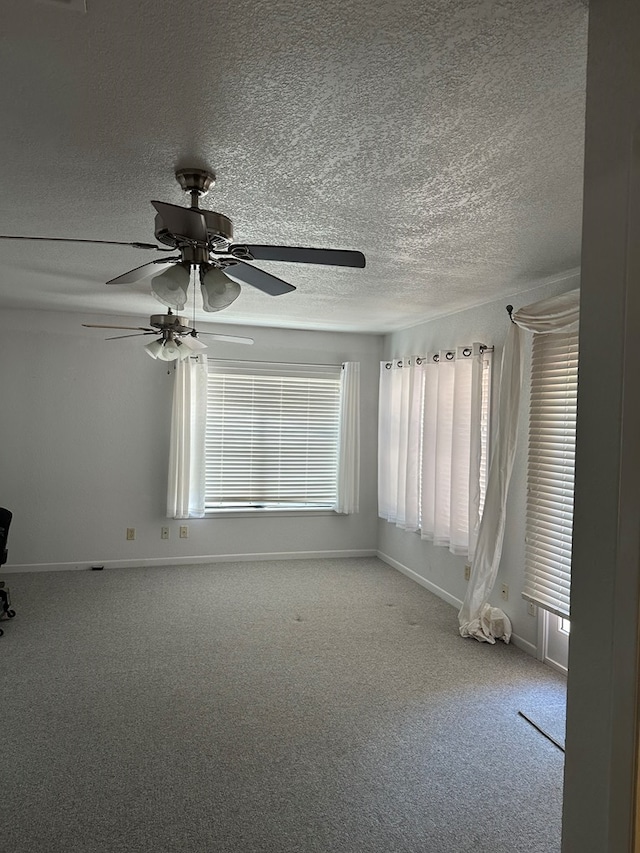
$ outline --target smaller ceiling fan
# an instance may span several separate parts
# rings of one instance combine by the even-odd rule
[[[91,328],[116,329],[131,331],[135,334],[112,336],[105,340],[113,340],[137,336],[156,335],[160,334],[160,337],[146,345],[145,349],[152,358],[167,361],[172,361],[178,359],[185,359],[198,350],[206,349],[206,344],[199,339],[199,335],[206,335],[215,340],[225,342],[250,345],[254,343],[253,338],[205,332],[197,332],[194,325],[189,323],[186,317],[175,315],[170,308],[167,314],[157,314],[150,317],[149,327],[133,327],[99,324],[81,324],[86,327]]]
[[[163,246],[150,243],[84,239],[35,237],[0,235],[0,240],[28,240],[125,245],[158,252],[177,251],[177,255],[160,258],[144,264],[108,281],[108,285],[132,284],[151,277],[151,290],[156,299],[174,310],[182,311],[186,305],[192,268],[199,272],[204,311],[213,312],[227,308],[240,294],[242,284],[250,285],[274,297],[295,290],[294,286],[250,263],[254,261],[272,261],[365,268],[365,257],[360,251],[233,243],[233,223],[223,214],[199,208],[199,199],[208,193],[215,183],[215,173],[201,169],[189,168],[176,171],[175,176],[182,189],[192,200],[189,208],[158,201],[150,201],[156,211],[154,235]]]

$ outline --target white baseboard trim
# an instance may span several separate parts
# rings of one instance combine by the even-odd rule
[[[92,565],[103,565],[105,570],[111,568],[126,568],[180,565],[190,565],[212,563],[247,562],[258,562],[280,560],[299,560],[333,558],[376,557],[378,552],[374,549],[354,549],[353,550],[315,551],[206,555],[175,557],[160,557],[120,560],[96,560],[92,562],[22,564],[6,565],[2,567],[2,574],[91,570]]]
[[[377,555],[379,559],[396,569],[454,607],[458,610],[462,607],[462,601],[423,577],[413,570],[382,552],[378,551]],[[525,640],[515,633],[511,634],[510,643],[534,657],[537,657],[537,647],[533,644]]]
[[[510,643],[532,656],[537,658],[537,646],[525,640],[518,635],[513,632],[510,639]]]
[[[453,596],[449,593],[432,582],[426,579],[413,570],[382,552],[378,551],[377,554],[378,558],[407,576],[439,597],[459,610],[462,605],[462,601]]]
[[[543,660],[543,663],[553,669],[565,676],[568,676],[568,668],[562,664],[549,657],[545,657]]]

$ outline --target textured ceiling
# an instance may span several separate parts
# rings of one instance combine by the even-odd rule
[[[302,3],[292,0],[87,0],[87,14],[69,10],[65,1],[3,0],[0,33],[0,99],[2,162],[0,233],[115,240],[153,240],[153,199],[188,204],[172,174],[180,166],[212,167],[218,183],[202,204],[232,218],[237,241],[359,249],[367,256],[366,270],[262,263],[263,268],[296,284],[297,291],[274,299],[248,286],[230,309],[201,319],[286,327],[387,331],[514,293],[579,266],[580,243],[587,11],[582,0],[324,0]],[[108,288],[103,282],[150,259],[133,248],[0,241],[0,306],[140,316],[161,310],[144,283]]]

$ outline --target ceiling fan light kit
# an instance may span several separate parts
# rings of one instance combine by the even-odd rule
[[[228,278],[221,268],[208,264],[200,266],[201,291],[203,303],[203,309],[207,312],[216,312],[228,307],[240,296],[241,288],[239,283]]]
[[[153,276],[151,280],[151,292],[158,301],[170,308],[180,311],[184,309],[188,298],[188,291],[190,279],[190,265],[180,262]]]
[[[164,339],[160,338],[145,346],[145,349],[152,358],[165,361],[184,360],[188,358],[193,353],[193,349],[182,340],[172,339]],[[202,344],[202,348],[206,348],[206,344]]]
[[[181,339],[181,346],[184,347],[192,352],[197,352],[207,348],[207,345],[197,337],[194,331],[187,335]]]
[[[164,341],[157,355],[157,358],[164,361],[172,361],[177,359],[181,356],[180,347],[177,341],[173,339],[169,339]]]
[[[144,346],[146,351],[153,359],[157,359],[159,353],[162,348],[164,341],[161,339],[157,339]]]

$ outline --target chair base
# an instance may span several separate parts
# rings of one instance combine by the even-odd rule
[[[0,582],[0,610],[5,617],[12,619],[17,613],[11,608],[10,593],[9,589],[5,586],[4,582]],[[0,637],[4,633],[2,629],[0,629]]]

